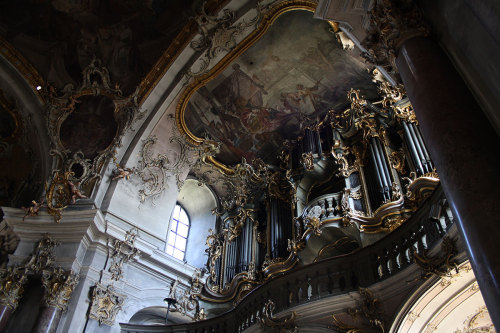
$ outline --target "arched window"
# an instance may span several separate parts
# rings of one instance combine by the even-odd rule
[[[177,259],[184,260],[186,248],[187,239],[189,231],[190,223],[189,218],[185,210],[178,204],[176,204],[170,223],[170,227],[168,235],[167,247],[166,250],[167,254],[171,255]]]

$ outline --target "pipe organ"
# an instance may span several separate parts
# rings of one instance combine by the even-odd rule
[[[346,253],[363,246],[363,233],[383,234],[393,230],[406,220],[439,181],[409,102],[401,86],[394,87],[380,82],[381,101],[366,101],[357,90],[351,89],[346,96],[352,105],[343,111],[331,110],[323,119],[305,126],[301,136],[285,144],[279,155],[279,167],[266,165],[261,160],[256,167],[244,162],[237,166],[237,174],[250,180],[241,184],[243,190],[227,200],[234,203],[223,207],[218,228],[207,240],[209,260],[207,264],[210,274],[207,284],[211,298],[238,297],[242,291],[236,292],[242,282],[252,285],[299,265],[333,255]],[[312,250],[305,250],[312,239],[319,248],[316,258],[311,257]]]

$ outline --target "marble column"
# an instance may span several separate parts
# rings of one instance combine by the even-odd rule
[[[67,304],[72,294],[74,288],[78,282],[79,276],[71,271],[65,271],[60,268],[50,270],[44,270],[42,274],[42,282],[45,289],[44,302],[44,307],[38,317],[33,333],[52,333],[56,332],[60,320],[63,312],[67,309]]]
[[[13,312],[13,310],[9,307],[5,305],[0,305],[0,332],[3,332]]]
[[[56,307],[47,306],[43,308],[38,317],[35,327],[32,332],[35,333],[55,333],[62,315],[62,309]]]
[[[428,149],[441,180],[442,186],[456,219],[457,224],[467,248],[470,260],[490,315],[496,327],[500,329],[500,258],[498,246],[500,235],[500,141],[496,133],[464,82],[440,47],[431,39],[420,36],[408,39],[402,43],[397,53],[396,64],[411,101]]]
[[[26,270],[10,266],[9,268],[0,270],[0,332],[3,332],[12,314],[16,309],[21,298],[22,298],[24,291],[24,285],[27,281],[27,277]]]

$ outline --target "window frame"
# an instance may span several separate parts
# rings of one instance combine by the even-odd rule
[[[186,255],[187,246],[191,224],[191,220],[189,215],[186,209],[178,202],[176,202],[170,218],[165,246],[165,253],[170,256],[181,261],[185,261]],[[179,223],[187,227],[186,237],[179,233]],[[185,240],[185,244],[183,249],[176,246],[178,238],[181,238]],[[173,236],[174,238],[173,245],[169,244],[169,239]],[[176,231],[172,230],[172,223],[176,222],[175,230]],[[175,254],[181,252],[183,257],[181,258]],[[175,216],[176,210],[179,206],[179,212],[177,216]],[[182,219],[183,215],[183,211],[187,220]],[[172,249],[170,254],[169,252],[170,248]]]

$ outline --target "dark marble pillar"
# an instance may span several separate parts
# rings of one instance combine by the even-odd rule
[[[55,307],[44,307],[40,313],[35,326],[32,332],[35,333],[55,333],[57,329],[62,313],[62,309]]]
[[[13,312],[13,310],[9,307],[5,305],[1,305],[0,303],[0,333],[3,332]]]
[[[63,311],[67,310],[69,301],[75,286],[78,282],[79,276],[72,271],[65,271],[60,267],[55,269],[45,270],[42,273],[42,283],[45,289],[44,298],[44,305],[38,317],[32,333],[53,333],[57,330]]]
[[[491,317],[497,329],[500,328],[500,253],[498,245],[500,238],[500,140],[464,82],[440,47],[431,38],[415,37],[403,42],[397,56],[396,63],[427,144],[429,152],[439,174],[444,191],[456,218],[457,223],[467,249],[471,263]]]

